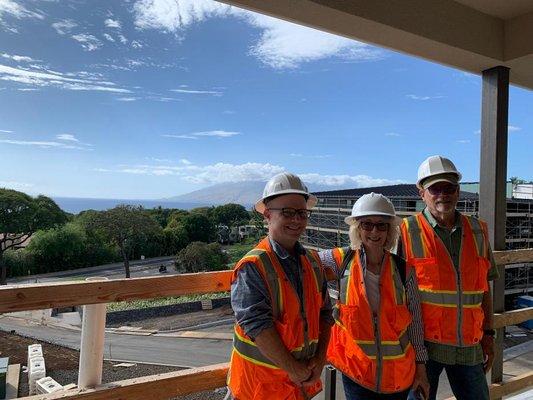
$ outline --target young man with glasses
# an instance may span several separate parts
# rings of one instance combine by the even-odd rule
[[[419,166],[417,187],[426,207],[423,211],[405,219],[401,226],[402,239],[398,251],[416,271],[424,325],[424,335],[429,357],[426,367],[430,388],[430,399],[435,399],[440,375],[445,368],[454,395],[458,400],[479,399],[490,399],[485,374],[491,367],[494,356],[494,338],[492,302],[488,281],[496,278],[498,274],[488,239],[486,224],[477,218],[461,214],[456,208],[460,193],[459,182],[462,176],[450,160],[441,156],[431,156]]]
[[[251,399],[296,400],[311,398],[321,390],[320,374],[324,365],[331,327],[333,320],[324,272],[316,252],[304,249],[298,241],[306,227],[311,210],[317,201],[297,175],[282,173],[272,178],[266,185],[262,197],[255,205],[255,209],[263,215],[268,225],[268,236],[236,264],[232,278],[231,293],[231,303],[236,316],[234,344],[228,376],[228,398],[243,400]]]

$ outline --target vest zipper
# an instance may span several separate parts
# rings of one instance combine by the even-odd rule
[[[463,317],[463,304],[462,293],[461,266],[462,253],[463,243],[464,227],[461,227],[461,242],[459,252],[459,265],[456,269],[453,259],[446,246],[443,242],[441,238],[434,232],[434,238],[441,242],[445,249],[455,274],[456,278],[456,282],[458,299],[457,320],[457,328],[456,330],[458,346],[463,347],[462,323]]]
[[[379,319],[377,314],[373,312],[373,317],[375,337],[377,352],[376,365],[377,363],[376,380],[376,392],[380,392],[381,383],[382,377],[382,359],[381,338],[379,326]]]

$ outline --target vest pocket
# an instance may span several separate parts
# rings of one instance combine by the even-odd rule
[[[435,257],[429,257],[427,258],[421,258],[413,259],[413,264],[415,268],[417,277],[418,285],[421,287],[440,287],[440,270]]]

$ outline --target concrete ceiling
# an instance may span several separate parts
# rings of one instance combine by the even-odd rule
[[[479,74],[484,70],[500,65],[510,67],[510,83],[533,90],[533,0],[307,0],[218,0],[223,2],[308,26],[450,66],[466,71]]]

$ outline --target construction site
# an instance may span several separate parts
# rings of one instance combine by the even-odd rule
[[[398,185],[321,192],[315,193],[319,200],[318,204],[310,218],[305,235],[302,240],[306,246],[318,250],[347,246],[349,245],[348,228],[344,221],[345,217],[350,215],[353,205],[360,196],[372,192],[384,194],[392,200],[398,214],[403,218],[421,211],[425,206],[419,195],[418,190],[414,184],[402,184]],[[506,203],[506,221],[505,236],[506,250],[527,249],[533,247],[533,198],[522,198],[508,197]],[[518,263],[505,266],[505,284],[506,306],[507,311],[515,308],[514,300],[521,295],[527,295],[533,291],[533,275],[530,271],[533,263]],[[479,189],[479,184],[467,183],[461,185],[461,192],[457,208],[462,213],[479,217],[479,194],[473,191]],[[512,195],[512,188],[508,193]]]

